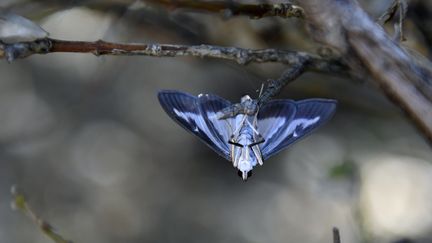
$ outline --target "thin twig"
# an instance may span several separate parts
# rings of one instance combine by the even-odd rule
[[[275,16],[285,18],[295,17],[300,18],[304,18],[304,13],[302,8],[296,5],[289,3],[269,4],[265,3],[261,4],[248,4],[235,2],[219,1],[206,1],[184,0],[173,1],[171,0],[146,0],[145,2],[162,5],[170,9],[175,9],[180,8],[202,11],[222,13],[224,17],[239,16],[241,15],[248,16],[255,19],[266,17],[271,17]]]
[[[16,186],[11,187],[11,193],[13,197],[13,207],[21,211],[22,212],[32,220],[34,224],[36,224],[41,231],[49,238],[56,243],[72,243],[72,241],[67,240],[62,236],[56,232],[54,228],[47,222],[42,219],[37,215],[34,212],[30,207],[27,202],[25,196],[17,190]]]
[[[339,229],[337,227],[333,227],[333,243],[341,243],[340,234]]]
[[[377,19],[377,23],[381,25],[383,25],[395,17],[396,13],[398,14],[398,18],[394,26],[395,32],[395,39],[399,39],[401,41],[405,41],[406,39],[403,32],[403,23],[405,19],[407,12],[408,5],[406,1],[407,0],[394,0],[393,2],[385,12]]]
[[[341,75],[349,75],[346,66],[336,60],[326,59],[309,53],[285,50],[271,49],[263,49],[257,50],[233,47],[226,47],[210,45],[183,45],[161,44],[125,44],[106,42],[101,40],[94,42],[72,41],[59,40],[47,38],[31,42],[8,44],[0,43],[0,58],[5,57],[10,61],[19,58],[23,58],[35,54],[45,54],[57,52],[82,53],[91,53],[95,55],[124,55],[129,56],[138,55],[142,56],[165,57],[185,56],[206,57],[230,60],[242,65],[245,65],[253,62],[255,63],[276,62],[291,65],[303,62],[307,59],[309,63],[308,70],[313,71],[331,73],[337,73]]]
[[[377,20],[377,23],[381,25],[383,25],[392,19],[396,13],[398,9],[399,5],[399,0],[394,0],[392,3],[384,12]]]
[[[273,97],[278,94],[279,94],[283,87],[297,79],[300,75],[304,73],[309,64],[309,60],[304,60],[303,62],[299,62],[295,64],[294,64],[288,69],[282,73],[281,77],[275,80],[269,80],[269,84],[268,85],[261,96],[257,99],[258,106],[260,106],[264,104],[270,100]]]
[[[303,60],[305,61],[294,64],[281,75],[281,77],[275,80],[269,80],[267,86],[262,94],[258,99],[247,102],[237,103],[230,106],[222,110],[218,114],[218,119],[225,119],[234,117],[240,114],[253,115],[258,111],[259,107],[267,102],[281,91],[284,86],[293,81],[297,79],[300,75],[304,73],[308,65],[308,60]]]

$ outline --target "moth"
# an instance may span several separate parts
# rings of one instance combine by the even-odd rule
[[[229,101],[212,94],[202,94],[195,96],[182,92],[171,90],[158,92],[159,102],[167,114],[182,127],[199,138],[219,155],[232,162],[233,166],[238,169],[238,173],[244,181],[252,175],[252,169],[257,165],[263,165],[264,161],[307,135],[330,119],[336,110],[337,100],[323,99],[316,98],[297,101],[286,99],[272,100],[261,106],[255,114],[251,115],[240,114],[232,118],[224,119],[218,119],[218,115],[223,109],[232,105]],[[251,97],[247,95],[241,98],[242,103],[252,101]]]

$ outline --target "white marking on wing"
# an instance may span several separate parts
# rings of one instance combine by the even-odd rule
[[[208,118],[214,127],[215,127],[222,137],[224,141],[224,142],[228,142],[229,139],[232,134],[234,129],[233,128],[234,124],[233,123],[233,119],[231,118],[220,120],[217,117],[217,113],[212,111],[207,111],[209,110],[205,111],[205,112]]]
[[[280,132],[284,132],[280,136],[279,134],[277,140],[273,141],[270,145],[269,143],[267,149],[265,150],[270,151],[277,147],[280,144],[288,137],[292,134],[293,137],[296,138],[300,136],[297,132],[297,127],[302,127],[300,128],[305,129],[310,126],[311,126],[316,123],[320,120],[320,116],[310,119],[302,118],[296,119],[290,122],[287,128],[282,131],[278,130],[280,129],[276,129],[269,134],[268,138],[270,138],[274,134],[279,131]]]
[[[196,115],[195,113],[185,112],[179,111],[175,108],[173,108],[174,113],[179,117],[182,118],[187,121],[191,118],[192,118],[191,115],[192,113],[195,117]]]
[[[320,120],[320,116],[318,116],[312,119],[308,119],[304,118],[296,119],[291,122],[287,128],[288,135],[292,133],[293,135],[293,137],[297,137],[298,135],[296,131],[297,127],[301,126],[302,129],[305,129],[310,126],[316,123]]]
[[[265,137],[265,139],[273,137],[278,131],[280,127],[284,125],[286,120],[284,117],[270,117],[268,118],[259,120],[258,125],[258,129],[259,133]],[[277,125],[274,125],[274,123],[277,123]]]
[[[219,139],[217,138],[210,132],[208,127],[205,122],[203,117],[199,114],[197,114],[193,112],[184,112],[180,111],[175,108],[173,108],[174,113],[180,118],[185,120],[188,124],[192,125],[194,122],[195,126],[193,127],[191,126],[192,131],[197,134],[199,133],[206,134],[213,144],[221,150],[227,152],[228,147],[223,147],[220,143]]]
[[[179,117],[185,120],[186,121],[190,124],[189,120],[190,121],[191,120],[195,121],[196,126],[192,128],[194,132],[199,132],[200,128],[198,122],[202,123],[201,122],[201,121],[197,119],[194,119],[198,117],[197,114],[189,112],[183,112],[179,111],[175,108],[173,108],[174,113]],[[202,128],[201,130],[203,130]]]

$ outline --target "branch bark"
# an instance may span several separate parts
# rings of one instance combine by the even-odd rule
[[[46,38],[30,42],[8,44],[0,42],[0,58],[5,57],[10,61],[19,58],[23,58],[35,54],[45,54],[57,52],[78,53],[91,53],[97,56],[102,55],[123,55],[130,56],[134,55],[160,57],[192,56],[205,58],[205,57],[230,60],[242,65],[246,65],[250,63],[257,63],[274,62],[292,65],[308,61],[307,70],[328,73],[336,73],[340,75],[348,75],[348,71],[346,66],[337,60],[323,58],[309,53],[285,50],[271,49],[263,49],[257,50],[233,47],[228,47],[209,45],[184,45],[162,44],[126,44],[106,42],[100,40],[95,42],[69,41]]]
[[[343,59],[350,67],[353,72],[364,73],[371,76],[393,102],[402,108],[427,138],[432,142],[432,72],[430,64],[413,56],[397,42],[385,33],[383,29],[370,18],[361,8],[355,0],[303,0],[300,4],[304,9],[311,28],[311,33],[316,40],[337,49],[341,54]]]

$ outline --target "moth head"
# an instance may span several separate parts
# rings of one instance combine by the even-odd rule
[[[241,101],[242,103],[248,101],[252,100],[250,96],[248,95],[244,95],[241,99]]]

